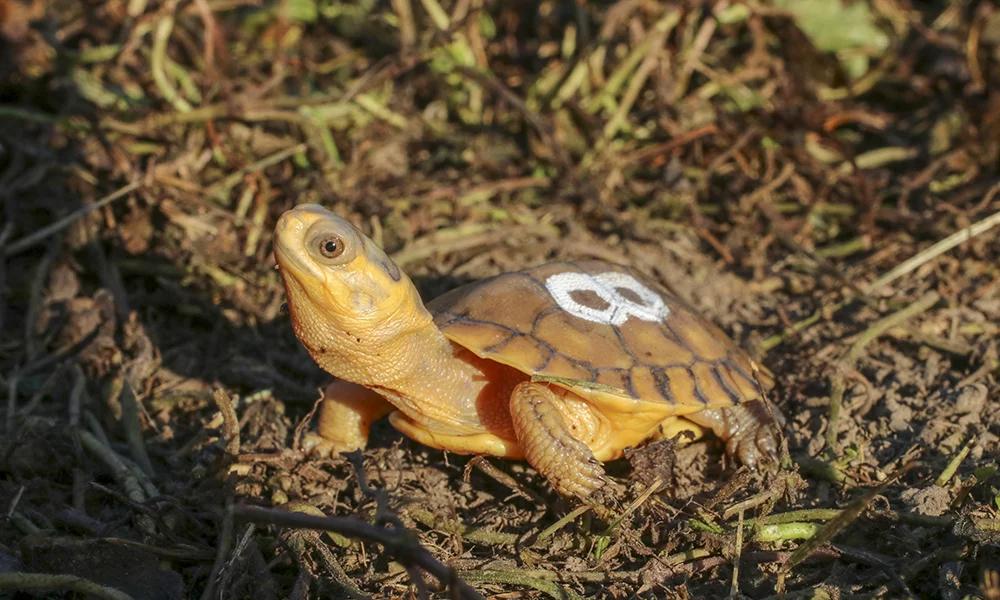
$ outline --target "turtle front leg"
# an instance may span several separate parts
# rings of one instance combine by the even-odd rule
[[[595,494],[608,483],[602,465],[595,458],[590,448],[574,434],[567,422],[560,407],[562,401],[546,384],[532,382],[522,382],[515,387],[510,398],[510,411],[514,431],[527,462],[546,478],[560,495],[576,498],[591,503]]]
[[[303,442],[304,449],[312,454],[327,456],[336,453],[362,449],[366,446],[371,425],[394,408],[381,396],[372,390],[352,383],[341,381],[334,381],[325,387],[316,432],[307,434]]]
[[[711,430],[718,437],[725,442],[727,454],[736,458],[747,467],[755,469],[762,464],[778,464],[780,447],[779,426],[784,423],[784,418],[776,407],[772,406],[770,412],[764,403],[759,400],[724,408],[702,410],[684,417],[696,424]]]

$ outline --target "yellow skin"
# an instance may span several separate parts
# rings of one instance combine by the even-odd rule
[[[666,418],[652,435],[613,423],[587,400],[561,387],[530,381],[530,375],[479,357],[448,340],[436,326],[413,285],[380,248],[347,221],[317,205],[304,204],[284,213],[276,226],[274,252],[285,285],[293,329],[316,362],[339,380],[326,387],[316,435],[310,441],[321,452],[356,450],[365,447],[371,424],[387,414],[395,428],[426,445],[465,454],[484,454],[528,460],[563,495],[587,499],[607,483],[600,462],[618,458],[624,449],[656,436],[669,438],[684,430],[700,435],[706,427],[727,441],[727,449],[749,464],[772,459],[777,447],[770,428],[760,427],[761,417],[743,405]]]

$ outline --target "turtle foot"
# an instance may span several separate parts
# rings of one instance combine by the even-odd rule
[[[772,423],[752,423],[731,437],[726,442],[726,450],[729,455],[734,457],[751,470],[756,470],[767,465],[773,465],[778,464],[780,457],[780,444],[776,430]]]
[[[511,394],[510,408],[514,429],[527,461],[546,478],[560,495],[577,499],[589,504],[600,503],[612,490],[610,480],[606,477],[603,466],[594,456],[590,448],[574,436],[566,424],[558,407],[558,399],[547,385],[530,382],[525,382],[518,385]]]
[[[727,454],[735,458],[752,470],[778,465],[780,461],[781,437],[780,429],[784,424],[784,418],[775,406],[766,406],[761,400],[718,409],[707,409],[687,417],[697,424],[709,428],[725,442]]]
[[[352,445],[339,444],[315,432],[308,432],[303,435],[301,443],[302,450],[309,456],[315,458],[330,458],[342,452],[348,452],[356,450],[363,449],[363,445],[359,447],[352,447]]]

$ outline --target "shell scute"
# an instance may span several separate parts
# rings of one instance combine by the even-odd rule
[[[563,311],[553,311],[541,320],[531,335],[546,341],[573,362],[599,369],[619,369],[631,367],[632,363],[621,350],[617,337],[610,333],[606,328],[594,323],[587,323]]]
[[[454,290],[427,304],[445,336],[478,356],[511,366],[532,376],[553,377],[581,384],[557,383],[594,402],[614,403],[624,410],[637,410],[640,405],[674,415],[752,400],[760,397],[760,386],[770,387],[770,378],[756,370],[750,358],[717,327],[698,315],[684,301],[628,268],[600,261],[550,263],[515,273],[507,273]]]
[[[505,339],[495,345],[486,347],[484,350],[491,353],[502,353],[520,356],[526,364],[537,365],[544,365],[546,359],[550,357],[554,351],[549,347],[540,343],[537,339],[531,336],[521,335],[509,335]]]
[[[706,398],[711,398],[728,396],[730,392],[724,387],[716,376],[717,370],[714,363],[697,361],[691,366],[691,374],[698,387],[702,396]]]
[[[678,366],[691,364],[695,359],[695,354],[673,336],[668,329],[665,327],[628,328],[622,331],[622,342],[629,354],[638,358],[644,363],[661,367],[672,365]]]
[[[685,398],[688,403],[693,403],[703,404],[697,394],[693,375],[687,367],[665,367],[663,372],[669,387],[671,397],[678,401],[683,402]]]
[[[564,378],[569,380],[592,381],[596,381],[598,371],[589,365],[580,364],[571,360],[554,348],[554,353],[547,365],[542,368],[532,371],[529,373]]]

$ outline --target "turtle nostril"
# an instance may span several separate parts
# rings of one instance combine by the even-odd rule
[[[288,222],[289,220],[287,211],[279,217],[279,218],[276,224],[276,231],[282,232],[286,230],[288,226]]]
[[[301,229],[301,221],[294,216],[293,211],[289,210],[282,214],[279,218],[275,228],[276,232],[280,234],[287,234],[296,231],[297,229]]]

